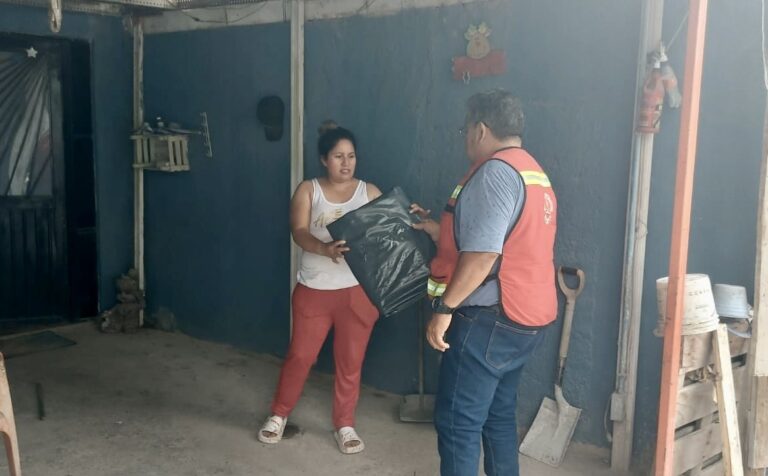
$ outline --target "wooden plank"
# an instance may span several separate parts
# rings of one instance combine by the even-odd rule
[[[674,444],[674,470],[672,474],[676,475],[680,475],[692,469],[721,452],[723,447],[720,434],[720,423],[710,423],[697,430],[676,440]]]
[[[676,426],[681,427],[718,411],[715,386],[713,380],[709,380],[692,384],[682,387],[678,397],[678,403],[676,419]],[[733,374],[734,384],[736,389],[737,405],[742,399],[742,388],[745,381],[746,373],[746,367],[742,366],[734,369]]]
[[[768,190],[766,181],[768,177],[768,99],[765,104],[758,204],[754,290],[754,306],[753,337],[750,343],[750,350],[748,358],[749,412],[745,418],[747,422],[747,438],[745,446],[745,454],[750,476],[766,472],[757,470],[768,467],[768,376],[768,326]],[[768,47],[763,44],[763,55],[768,51]]]
[[[712,336],[711,332],[702,334],[694,335],[683,337],[681,356],[681,369],[688,371],[701,368],[706,366],[712,362],[712,346],[711,342]]]
[[[719,461],[703,469],[699,472],[699,476],[721,476],[725,474],[725,469],[724,464],[722,458]]]
[[[735,357],[740,356],[747,354],[749,350],[750,340],[740,337],[734,335],[729,333],[729,342],[731,357]]]
[[[681,369],[689,371],[701,368],[714,363],[714,359],[713,348],[711,342],[712,334],[710,333],[696,335],[684,336],[682,345],[681,360]],[[746,354],[749,349],[749,339],[745,339],[731,334],[729,334],[728,338],[731,356],[738,356]]]
[[[715,366],[718,376],[716,383],[718,407],[721,423],[721,432],[723,444],[723,458],[727,476],[743,476],[743,464],[738,422],[738,414],[736,406],[736,398],[727,327],[721,323],[715,333],[714,345],[715,361]]]
[[[752,386],[750,411],[750,423],[748,433],[748,442],[749,446],[748,463],[748,468],[764,468],[768,467],[768,377],[754,377],[751,379]]]
[[[760,376],[768,376],[768,325],[768,200],[766,182],[768,175],[768,100],[765,106],[763,133],[763,144],[758,202],[755,272],[754,289],[754,308],[753,339],[755,343],[753,358],[753,375]],[[768,53],[768,46],[763,45],[763,54]]]

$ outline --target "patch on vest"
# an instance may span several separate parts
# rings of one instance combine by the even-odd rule
[[[549,225],[551,223],[554,210],[554,204],[552,198],[550,194],[545,192],[544,195],[544,220],[545,224]]]

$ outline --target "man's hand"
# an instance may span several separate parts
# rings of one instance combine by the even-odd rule
[[[433,242],[437,242],[439,240],[440,230],[440,224],[432,219],[428,219],[423,221],[412,225],[414,229],[421,230],[425,232],[429,235]]]
[[[439,240],[440,230],[440,223],[429,218],[430,210],[426,210],[419,205],[415,203],[410,206],[410,213],[419,217],[421,221],[413,224],[413,228],[419,230],[426,232],[435,243]]]
[[[425,209],[416,203],[411,204],[409,212],[416,215],[421,219],[424,220],[428,219],[431,212],[431,210]]]
[[[431,347],[438,351],[443,352],[450,347],[444,340],[445,335],[450,325],[452,318],[451,314],[434,314],[427,327],[426,337]]]

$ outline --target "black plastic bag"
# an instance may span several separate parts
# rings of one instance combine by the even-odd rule
[[[400,187],[395,187],[392,191],[345,215],[327,226],[333,240],[345,240],[350,250],[345,255],[346,262],[370,299],[384,316],[389,316],[408,308],[426,295],[431,247],[431,241],[426,233],[413,229],[414,216],[409,213],[410,202]]]

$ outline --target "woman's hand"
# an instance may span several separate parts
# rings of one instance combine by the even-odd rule
[[[323,243],[320,248],[320,254],[329,258],[334,262],[338,264],[338,260],[343,258],[343,253],[344,253],[350,250],[350,248],[346,246],[346,241],[342,240],[327,243]]]
[[[440,223],[429,218],[430,210],[426,210],[419,205],[415,203],[410,206],[410,213],[419,217],[421,221],[412,225],[414,229],[425,231],[436,244],[438,242],[440,234]]]

